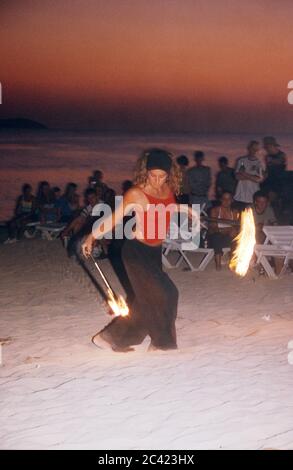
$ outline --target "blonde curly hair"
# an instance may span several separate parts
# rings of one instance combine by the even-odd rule
[[[180,168],[176,162],[174,161],[173,156],[170,152],[162,148],[158,149],[153,149],[153,148],[144,151],[137,161],[135,168],[134,175],[134,184],[139,185],[145,186],[147,181],[148,174],[147,165],[147,160],[150,153],[158,150],[166,152],[171,159],[172,163],[170,171],[168,175],[168,184],[173,193],[177,196],[182,193],[182,173]]]

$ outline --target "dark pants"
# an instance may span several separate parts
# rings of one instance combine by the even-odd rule
[[[123,244],[125,243],[125,239],[119,240],[121,239],[113,239],[110,244],[108,248],[108,258],[126,294],[126,300],[128,304],[131,304],[135,296],[130,282],[122,259],[122,252]]]
[[[126,317],[117,317],[103,329],[102,335],[106,340],[112,344],[113,348],[121,349],[141,343],[148,334],[150,336],[152,345],[161,349],[177,349],[175,323],[177,314],[178,294],[178,290],[167,274],[163,272],[162,268],[161,251],[161,246],[151,247],[135,239],[125,241],[122,248],[122,259],[134,292],[135,296],[130,306],[130,314]]]
[[[33,214],[20,214],[8,222],[8,234],[9,238],[21,238],[25,229],[26,224],[33,222],[37,220],[37,217]]]
[[[230,235],[219,232],[215,232],[208,235],[208,244],[209,248],[213,248],[215,252],[216,256],[218,254],[222,255],[223,253],[223,248],[230,247],[231,247],[232,243],[232,239]]]

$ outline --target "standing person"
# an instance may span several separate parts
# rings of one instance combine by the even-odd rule
[[[97,193],[99,200],[105,201],[105,193],[108,191],[109,187],[104,182],[104,175],[102,171],[100,170],[95,170],[92,175],[89,179],[89,185],[90,187],[95,189]]]
[[[140,344],[148,334],[151,339],[149,350],[156,349],[168,350],[177,348],[175,322],[177,314],[178,290],[166,273],[162,269],[162,242],[168,230],[172,210],[176,207],[174,195],[179,193],[180,187],[180,173],[179,169],[168,152],[161,149],[153,149],[142,155],[138,162],[134,186],[125,193],[122,203],[113,215],[103,220],[104,231],[108,233],[118,224],[122,221],[125,214],[136,208],[136,223],[137,227],[133,239],[126,239],[122,249],[122,257],[135,297],[130,307],[130,314],[126,317],[117,317],[93,338],[93,343],[99,347],[120,351],[130,350],[131,346]],[[87,238],[82,246],[83,252],[86,257],[91,253],[94,240],[101,237],[102,233],[99,225]],[[158,211],[153,220],[154,208],[157,211],[159,207],[165,209],[170,204],[170,210]],[[155,229],[153,236],[149,235],[151,229]]]
[[[180,190],[180,195],[178,195],[177,199],[178,203],[184,204],[188,204],[189,200],[189,190],[187,176],[187,172],[189,164],[189,160],[187,156],[183,155],[179,155],[181,156],[177,157],[176,161],[182,173],[182,182]]]
[[[247,207],[252,206],[254,193],[260,189],[260,184],[264,178],[264,170],[261,162],[257,156],[260,149],[259,141],[251,140],[247,147],[247,155],[240,157],[237,161],[235,172],[237,181],[238,181],[234,198],[235,202],[235,206],[238,210],[242,210]]]
[[[233,168],[229,167],[229,162],[227,156],[222,156],[218,158],[218,163],[220,170],[217,174],[216,179],[216,195],[217,199],[220,199],[223,193],[227,191],[233,195],[235,191],[236,185],[235,172]]]
[[[275,137],[271,136],[263,137],[263,146],[266,153],[265,159],[266,165],[267,175],[268,181],[273,183],[275,179],[281,177],[286,169],[287,163],[286,155],[282,150],[281,152],[280,146]]]
[[[200,204],[201,208],[204,204],[208,208],[209,202],[208,195],[209,189],[211,185],[211,169],[203,164],[205,156],[204,152],[200,151],[196,151],[194,154],[195,165],[187,171],[187,181],[190,191],[189,196],[189,200],[190,204]]]
[[[281,152],[280,146],[275,137],[271,136],[267,136],[263,138],[263,146],[266,153],[265,158],[267,178],[263,183],[261,189],[267,192],[269,196],[270,201],[277,213],[282,211],[282,202],[281,198],[282,194],[282,189],[286,183],[285,179],[287,162],[286,155],[282,150]]]
[[[227,223],[215,220],[209,223],[208,236],[208,243],[209,247],[214,249],[215,255],[215,263],[217,271],[221,270],[221,262],[223,254],[223,248],[228,247],[232,248],[232,243],[237,234],[238,230],[237,226]],[[220,206],[214,207],[211,209],[210,216],[214,219],[223,219],[237,222],[240,214],[234,209],[232,209],[232,204],[233,198],[231,193],[227,191],[224,191],[221,197],[221,202]]]

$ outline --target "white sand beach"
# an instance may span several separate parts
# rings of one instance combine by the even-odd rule
[[[60,241],[24,240],[14,245],[0,245],[1,272],[0,297],[0,336],[2,344],[0,442],[0,449],[293,449],[293,360],[288,359],[288,342],[293,339],[292,274],[276,281],[250,274],[241,280],[225,267],[222,272],[215,272],[212,262],[203,274],[172,270],[168,272],[180,291],[180,297],[177,323],[179,350],[172,352],[147,352],[148,340],[131,353],[115,353],[98,350],[91,342],[92,335],[110,320],[91,281],[76,263],[68,259]],[[102,265],[117,290],[123,291],[105,259]]]

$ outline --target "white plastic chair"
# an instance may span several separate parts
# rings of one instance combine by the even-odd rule
[[[52,241],[58,237],[62,231],[66,226],[66,224],[62,223],[48,223],[44,224],[40,224],[36,225],[36,230],[40,231],[41,233],[41,237],[44,239]]]
[[[254,250],[257,257],[257,264],[261,264],[270,279],[276,279],[286,271],[289,262],[293,257],[293,226],[263,226],[263,232],[265,233],[266,237],[265,241],[263,245],[256,244]],[[284,264],[279,276],[278,277],[269,261],[270,258],[284,258]]]
[[[174,233],[173,230],[178,230],[178,225],[171,221],[169,235],[163,243],[162,248],[162,261],[164,266],[169,269],[172,268],[178,268],[184,261],[188,267],[190,271],[202,271],[206,268],[209,263],[213,258],[214,254],[214,250],[210,248],[199,248],[197,242],[198,241],[190,240],[188,241],[189,232],[182,230],[182,226],[180,232],[182,236],[175,239],[171,235]],[[195,253],[198,253],[203,255],[203,256],[199,264],[195,266],[192,261],[190,255]],[[171,263],[168,257],[172,251],[178,253],[177,259],[175,263]]]

